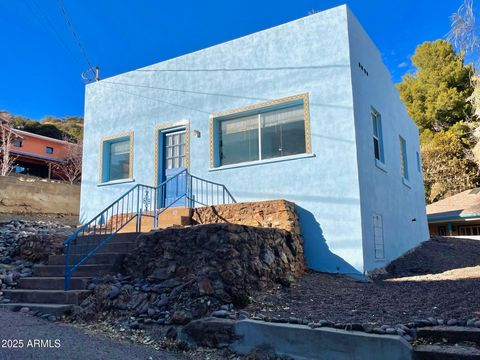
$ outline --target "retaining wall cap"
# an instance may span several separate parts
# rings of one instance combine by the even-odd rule
[[[251,320],[242,320],[235,323],[235,331],[239,339],[231,344],[230,349],[238,354],[247,354],[257,349],[269,349],[278,355],[291,357],[306,360],[314,359],[351,360],[382,360],[386,359],[393,360],[411,360],[413,352],[412,347],[405,339],[396,335],[382,335],[328,328],[320,328],[312,329],[307,326],[290,324],[273,323]]]

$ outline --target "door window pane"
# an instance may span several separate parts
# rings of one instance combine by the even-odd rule
[[[185,159],[185,141],[186,139],[185,132],[178,133],[170,133],[165,135],[166,140],[165,143],[165,160],[166,168],[169,169],[184,167],[186,163]]]
[[[236,119],[220,122],[220,164],[225,165],[249,161],[258,160],[259,156],[258,131],[258,115],[253,115]]]
[[[261,114],[261,149],[262,159],[266,159],[303,153],[306,151],[305,140],[305,135],[304,112],[303,105],[300,105],[292,107],[268,112]]]
[[[109,173],[109,181],[121,179],[126,179],[129,177],[130,169],[130,140],[123,140],[125,141],[112,142],[110,145]]]

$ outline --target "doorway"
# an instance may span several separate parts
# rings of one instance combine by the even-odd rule
[[[162,164],[162,181],[168,181],[160,193],[163,193],[163,199],[159,199],[162,207],[175,206],[185,206],[186,202],[186,174],[177,175],[187,168],[186,153],[186,129],[182,128],[174,131],[166,132],[160,132],[159,134],[162,138],[163,147],[161,153],[163,157],[160,157]]]

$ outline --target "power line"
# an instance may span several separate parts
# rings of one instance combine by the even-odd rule
[[[224,72],[247,71],[263,71],[286,70],[306,70],[319,69],[338,68],[342,68],[349,67],[349,65],[311,65],[309,66],[293,66],[271,67],[247,68],[217,68],[183,69],[138,69],[132,71],[141,72]]]
[[[134,87],[151,89],[175,92],[186,93],[201,95],[215,96],[222,97],[236,98],[241,99],[259,101],[266,101],[271,100],[266,98],[260,98],[229,94],[215,93],[206,92],[198,91],[183,89],[178,89],[161,87],[144,85],[134,84],[129,83],[115,82],[106,80],[102,80],[102,82],[114,85],[118,85],[130,87]]]
[[[270,101],[275,99],[268,98],[264,98],[252,97],[240,95],[227,94],[219,93],[214,93],[198,91],[184,89],[180,89],[160,87],[128,83],[108,81],[109,80],[103,80],[100,82],[107,84],[123,86],[141,88],[174,92],[183,93],[187,93],[201,95],[212,96],[225,97],[245,100],[260,101]],[[342,109],[346,109],[350,110],[351,106],[336,104],[332,104],[313,102],[309,101],[310,106],[330,107],[335,108]]]
[[[62,0],[57,0],[56,2],[66,22],[68,27],[74,38],[79,48],[81,53],[90,69],[94,69],[79,38],[71,22],[61,1]]]
[[[43,11],[39,5],[36,0],[32,0],[33,3],[38,10],[38,11],[46,22],[50,29],[56,37],[59,42],[72,57],[77,63],[81,66],[80,62],[68,46],[56,29],[53,24],[48,17]],[[35,16],[37,16],[33,9],[29,6],[30,9],[34,15]]]
[[[209,115],[210,115],[210,113],[206,111],[197,109],[179,104],[169,102],[155,98],[145,96],[127,91],[112,86],[106,85],[107,81],[102,81],[98,83],[101,84],[110,88],[116,91],[122,92],[131,95],[161,103],[165,104],[179,107],[203,113]]]

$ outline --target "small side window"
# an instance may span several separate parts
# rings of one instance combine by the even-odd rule
[[[47,146],[45,149],[46,153],[49,154],[53,154],[54,150],[53,147],[51,147]]]
[[[382,123],[381,116],[376,110],[372,108],[371,110],[371,114],[373,130],[373,137],[374,153],[375,159],[384,164],[384,151],[383,144]]]
[[[22,147],[22,142],[21,140],[17,140],[13,142],[13,146],[16,147]]]
[[[418,172],[421,173],[422,171],[421,160],[419,152],[416,152],[417,168]]]
[[[401,171],[402,177],[407,180],[409,179],[408,166],[407,151],[406,142],[404,138],[400,136],[399,135],[400,151]]]

